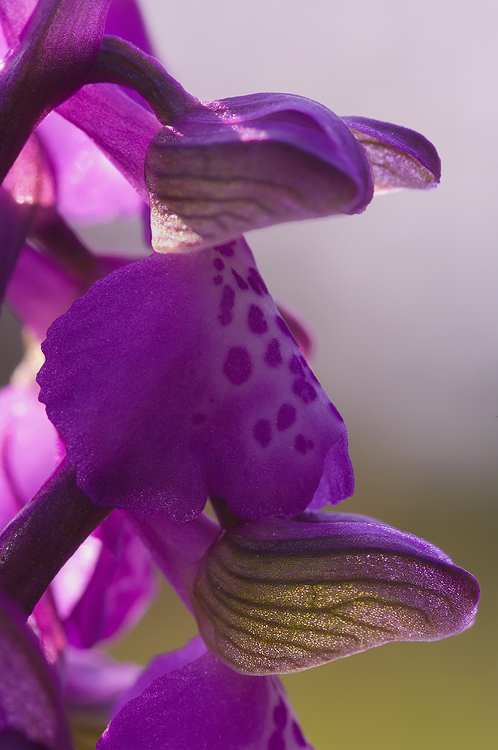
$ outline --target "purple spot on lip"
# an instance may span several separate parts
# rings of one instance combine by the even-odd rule
[[[259,420],[255,425],[253,429],[253,435],[255,440],[260,443],[262,447],[266,447],[271,441],[271,426],[268,420]]]
[[[259,307],[255,305],[251,305],[249,309],[248,316],[248,324],[251,331],[256,334],[263,334],[268,330],[268,326],[264,316],[263,311]]]
[[[298,724],[294,721],[293,720],[292,726],[294,737],[297,743],[300,747],[306,747],[307,743],[303,736],[302,732]]]
[[[286,750],[286,744],[284,739],[281,734],[281,730],[277,730],[273,732],[268,742],[267,750]]]
[[[217,286],[221,284],[223,280],[223,277],[220,275],[216,275],[213,279],[214,284],[217,285]]]
[[[265,362],[271,367],[276,367],[282,364],[283,360],[280,350],[280,342],[276,339],[272,339],[269,343],[266,350],[264,358]]]
[[[287,724],[288,710],[282,700],[275,708],[273,712],[273,718],[275,725],[279,730],[283,730]]]
[[[240,347],[232,347],[228,353],[223,368],[223,372],[230,382],[235,385],[241,385],[249,379],[252,373],[252,366],[250,357],[247,349]]]
[[[287,429],[295,422],[297,413],[296,409],[293,405],[289,404],[283,404],[280,408],[278,412],[277,419],[277,431],[283,431]]]
[[[223,289],[222,297],[220,302],[221,312],[218,317],[222,326],[225,326],[232,322],[233,317],[231,312],[233,307],[234,307],[235,293],[231,287],[226,284]]]
[[[226,257],[230,257],[234,255],[234,248],[236,243],[237,242],[233,241],[220,246],[216,246],[215,249],[222,255]]]
[[[295,447],[298,452],[305,454],[309,450],[313,449],[314,444],[311,440],[307,440],[302,434],[298,434],[295,439]]]
[[[291,359],[289,363],[289,369],[292,374],[297,375],[304,377],[305,373],[303,368],[300,362],[298,357],[294,355]]]
[[[195,413],[192,418],[192,424],[197,425],[201,424],[207,420],[207,416],[201,413]]]
[[[231,269],[233,275],[236,282],[238,286],[241,290],[248,290],[248,285],[242,277],[233,269]]]
[[[297,396],[301,398],[304,403],[308,403],[315,400],[317,398],[317,394],[315,388],[303,378],[300,378],[294,381],[292,390]]]
[[[249,268],[248,282],[252,289],[260,296],[269,292],[262,278],[256,269],[252,267]]]
[[[214,267],[219,271],[223,270],[225,267],[225,265],[221,258],[216,258],[213,262]]]

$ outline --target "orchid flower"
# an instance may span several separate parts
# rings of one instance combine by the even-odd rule
[[[474,619],[478,594],[477,582],[467,573],[454,565],[447,555],[429,543],[369,518],[352,514],[308,512],[292,519],[273,518],[255,522],[237,521],[225,508],[220,515],[229,523],[224,530],[205,515],[186,523],[171,521],[163,510],[135,525],[162,570],[190,610],[195,614],[204,642],[197,638],[178,652],[157,657],[115,706],[115,715],[97,746],[98,750],[141,749],[164,746],[221,749],[309,747],[275,674],[301,670],[395,640],[438,640],[468,627]]]
[[[16,603],[6,602],[0,621],[0,652],[10,682],[0,692],[0,728],[8,738],[63,750],[70,747],[59,687],[47,662],[67,664],[62,679],[68,703],[106,711],[117,696],[114,715],[98,745],[99,750],[190,748],[273,750],[309,748],[276,674],[305,669],[395,640],[434,640],[458,633],[474,621],[479,593],[476,580],[433,545],[373,519],[318,510],[352,495],[354,483],[344,421],[320,385],[258,271],[242,232],[283,222],[363,212],[375,193],[435,187],[441,177],[438,153],[423,136],[405,128],[361,117],[340,117],[314,101],[286,94],[259,94],[201,103],[166,72],[154,56],[133,0],[53,0],[0,0],[0,20],[7,52],[0,73],[0,211],[5,251],[0,268],[1,288],[37,341],[46,336],[38,381],[50,424],[35,401],[34,366],[25,365],[0,402],[2,453],[0,511],[5,522],[18,510],[0,536],[0,589]],[[201,636],[176,653],[157,657],[139,678],[135,667],[113,665],[91,648],[134,623],[151,598],[150,554],[196,619]],[[84,246],[68,222],[134,214],[149,206],[153,254],[137,262],[99,258]],[[53,708],[48,728],[18,717],[25,702],[39,713],[48,701]],[[93,164],[75,188],[74,176],[84,148]],[[20,605],[38,635],[45,662],[15,606]],[[16,662],[24,658],[22,680],[10,690]],[[209,495],[219,524],[202,513]],[[31,464],[25,474],[19,469],[27,454]]]
[[[115,51],[112,81],[129,80],[115,71],[123,57],[140,82],[136,87],[149,97],[163,119],[175,122],[157,131],[144,156],[144,143],[135,144],[134,160],[126,159],[112,128],[99,133],[99,143],[119,166],[126,163],[129,178],[138,186],[144,163],[151,205],[152,243],[157,253],[102,280],[53,326],[44,345],[46,362],[39,375],[42,402],[66,444],[70,463],[77,467],[78,484],[95,504],[126,508],[143,517],[161,506],[178,519],[191,519],[203,509],[207,494],[224,497],[232,511],[245,518],[295,514],[308,507],[324,473],[334,503],[353,493],[352,475],[343,420],[321,389],[277,312],[240,232],[282,221],[363,210],[372,197],[374,183],[368,153],[374,158],[380,186],[388,188],[387,169],[393,170],[392,188],[433,186],[439,178],[438,154],[422,136],[394,126],[349,117],[348,124],[318,104],[297,97],[268,94],[200,104],[134,48],[110,41],[105,54]],[[369,143],[367,152],[351,132],[352,124]],[[95,127],[78,115],[72,119],[94,135]],[[168,96],[172,103],[165,113],[159,104]],[[154,80],[152,94],[139,77]],[[61,110],[66,116],[74,106],[70,101]],[[101,79],[111,64],[97,70]],[[159,404],[164,419],[156,419]]]

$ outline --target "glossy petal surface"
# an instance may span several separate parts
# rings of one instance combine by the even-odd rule
[[[298,671],[393,641],[431,641],[454,635],[472,624],[479,596],[479,586],[470,574],[454,565],[447,555],[426,541],[369,519],[341,520],[341,514],[308,513],[296,520],[268,519],[264,522],[247,522],[226,531],[206,554],[195,584],[193,604],[200,631],[210,650],[238,672],[253,674],[272,674]]]
[[[97,750],[151,750],[166,747],[170,750],[229,750],[312,750],[304,737],[282,686],[277,678],[246,677],[235,673],[207,652],[199,638],[181,652],[157,657],[139,680],[140,687],[150,682],[141,694],[128,702],[111,722],[97,746]]]
[[[230,240],[245,231],[278,223],[342,213],[351,214],[363,211],[372,196],[372,183],[368,161],[342,120],[320,104],[301,97],[281,94],[258,94],[199,105],[171,128],[163,128],[153,140],[147,156],[146,172],[151,198],[153,245],[156,250],[164,252]]]
[[[371,164],[375,182],[375,193],[391,192],[406,189],[428,189],[438,186],[441,174],[441,164],[436,148],[423,136],[415,131],[392,124],[361,117],[347,117],[342,118],[365,149]]]
[[[94,503],[125,508],[142,518],[162,508],[179,521],[194,518],[204,507],[208,493],[225,499],[231,511],[242,517],[260,518],[275,514],[292,515],[308,507],[326,464],[334,467],[329,502],[337,502],[352,492],[352,475],[344,423],[309,369],[297,345],[277,311],[258,272],[246,242],[240,241],[190,254],[155,255],[118,271],[99,282],[51,327],[43,349],[47,360],[39,375],[42,401],[47,404],[47,413],[66,443],[69,461],[78,467],[78,484]]]

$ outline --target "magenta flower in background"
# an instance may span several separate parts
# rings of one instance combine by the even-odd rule
[[[0,20],[7,52],[0,74],[1,194],[2,289],[31,336],[31,345],[12,385],[0,394],[0,514],[4,525],[19,511],[0,536],[0,588],[16,602],[5,601],[0,619],[0,657],[6,681],[0,688],[0,742],[57,750],[71,747],[61,695],[69,708],[106,717],[114,700],[113,717],[97,746],[100,750],[183,750],[295,750],[309,747],[277,675],[305,669],[394,640],[438,640],[472,625],[479,594],[477,582],[434,545],[367,517],[316,511],[352,495],[354,483],[344,422],[308,365],[310,337],[297,319],[275,305],[241,233],[283,222],[364,211],[375,192],[434,187],[441,177],[438,153],[423,136],[405,128],[359,117],[341,118],[314,101],[286,94],[258,94],[202,103],[189,94],[155,60],[136,4],[128,0],[93,0],[40,0],[36,6],[16,0],[0,0]],[[196,618],[200,636],[177,652],[156,657],[146,669],[115,664],[93,647],[135,625],[153,595],[152,559]],[[149,214],[153,253],[143,260],[102,258],[85,246],[69,224]],[[37,344],[45,337],[45,362],[37,378],[50,423],[37,399],[34,375],[41,358]],[[18,604],[30,618],[46,660],[16,609]],[[202,513],[209,496],[219,524]],[[21,663],[19,684],[12,678]]]

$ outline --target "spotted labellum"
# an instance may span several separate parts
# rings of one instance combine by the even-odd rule
[[[344,422],[318,383],[271,298],[243,238],[233,242],[191,254],[158,254],[126,267],[97,284],[53,325],[43,349],[48,360],[38,376],[48,413],[68,446],[68,460],[78,466],[78,484],[95,503],[125,508],[141,518],[162,507],[179,520],[191,519],[202,511],[208,494],[226,499],[229,509],[241,517],[258,518],[276,514],[291,515],[303,510],[310,503],[325,466],[333,474],[333,503],[352,493],[353,481]],[[65,358],[65,368],[59,369],[59,353]]]
[[[24,325],[27,352],[10,385],[0,393],[0,603],[0,747],[69,750],[74,746],[64,708],[69,710],[76,738],[91,727],[98,750],[311,750],[277,675],[302,670],[395,640],[436,640],[462,631],[474,622],[479,594],[477,581],[434,545],[366,517],[320,510],[353,494],[354,481],[345,423],[309,366],[314,339],[297,313],[273,300],[242,233],[284,222],[364,211],[375,193],[436,187],[440,177],[440,160],[431,142],[408,128],[361,117],[340,117],[311,99],[267,92],[201,103],[173,79],[154,56],[136,0],[0,0],[0,245],[0,289]],[[115,663],[97,649],[133,626],[145,611],[155,592],[152,560],[196,619],[200,635],[181,649],[155,657],[147,667]],[[148,257],[108,257],[87,247],[70,223],[93,223],[133,217],[144,218]],[[217,522],[203,512],[209,498]]]

